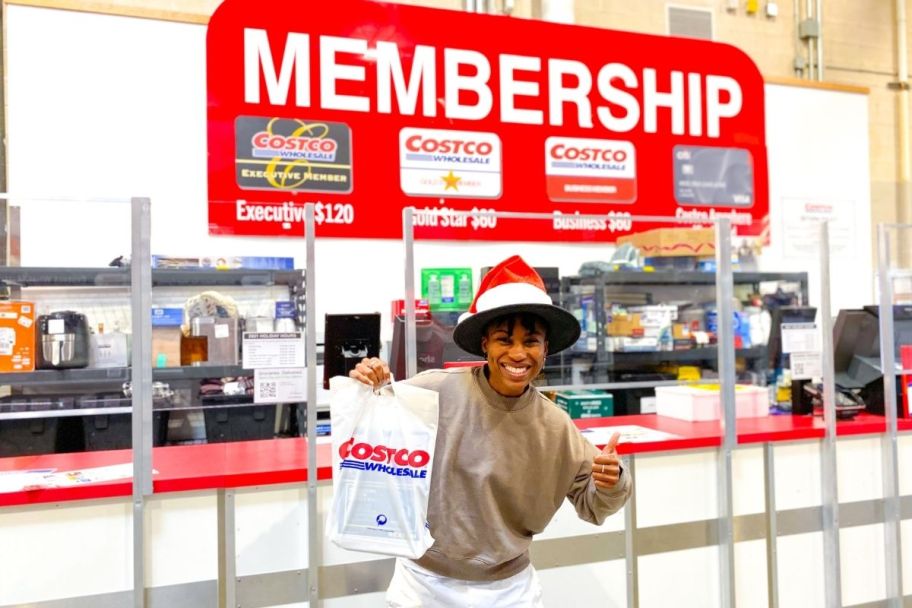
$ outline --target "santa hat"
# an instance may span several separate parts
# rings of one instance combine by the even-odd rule
[[[461,315],[453,335],[454,341],[464,350],[475,355],[484,356],[481,345],[481,341],[485,327],[497,317],[519,313],[530,313],[541,317],[548,326],[549,354],[554,354],[574,344],[580,336],[580,323],[571,313],[553,304],[538,273],[519,256],[512,256],[491,269],[484,277],[468,312]]]

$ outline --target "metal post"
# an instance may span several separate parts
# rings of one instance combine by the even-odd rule
[[[307,203],[305,208],[306,265],[305,270],[306,324],[305,336],[307,387],[307,472],[308,536],[308,584],[307,595],[310,608],[319,608],[322,604],[319,591],[319,573],[322,560],[322,535],[319,517],[317,489],[317,463],[316,440],[317,413],[317,381],[315,283],[315,234],[314,203]]]
[[[415,274],[414,253],[414,208],[408,207],[403,210],[403,236],[405,248],[405,365],[406,377],[413,377],[417,372],[417,339],[415,305],[415,283],[414,278]]]
[[[637,520],[636,509],[636,492],[632,493],[625,506],[625,558],[627,581],[627,608],[638,608],[639,604],[638,577],[638,561],[636,539]],[[631,477],[635,479],[635,457],[632,453],[625,460],[624,466]]]
[[[719,449],[718,476],[720,573],[721,607],[730,608],[735,605],[735,579],[732,480],[732,452],[737,443],[735,405],[735,356],[733,322],[733,278],[731,260],[731,219],[721,218],[716,227],[716,275],[718,346],[718,362],[720,386],[722,444]]]
[[[884,505],[885,561],[886,597],[889,607],[900,607],[903,598],[902,583],[902,563],[898,468],[897,423],[896,363],[895,358],[893,306],[893,287],[889,261],[890,242],[889,233],[885,224],[879,224],[878,229],[879,254],[878,271],[880,291],[879,313],[881,361],[883,368],[884,396],[884,408],[886,420],[886,434],[881,438]]]
[[[820,313],[822,336],[821,345],[822,353],[824,414],[825,433],[822,443],[821,461],[822,503],[825,587],[826,607],[833,608],[841,606],[841,583],[839,537],[838,491],[837,480],[836,443],[835,379],[832,337],[832,324],[830,288],[829,241],[829,222],[820,222]]]
[[[823,50],[823,31],[822,8],[822,0],[815,0],[815,18],[819,27],[819,34],[816,39],[815,43],[816,47],[816,79],[819,81],[823,81],[825,72]]]
[[[816,59],[815,40],[814,36],[807,39],[808,63],[808,67],[807,76],[809,80],[816,80],[815,69]],[[806,8],[805,13],[808,20],[812,18],[813,11],[812,6],[812,0],[805,0]]]
[[[779,604],[778,591],[778,560],[777,551],[778,529],[775,490],[775,475],[774,452],[773,444],[765,443],[764,451],[765,495],[767,558],[768,604],[769,608],[778,608]]]
[[[235,508],[235,490],[231,488],[225,489],[218,489],[217,501],[218,521],[218,604],[219,608],[234,608],[238,605],[237,598]]]
[[[906,0],[895,0],[895,42],[897,74],[895,89],[897,94],[896,105],[896,134],[897,140],[896,160],[898,173],[897,182],[896,216],[899,224],[912,224],[912,136],[909,132],[910,128],[910,109],[908,44]],[[912,250],[906,236],[901,232],[896,235],[900,262],[904,269],[912,265]]]
[[[152,377],[151,354],[151,225],[150,198],[132,198],[131,203],[131,277],[130,290],[133,338],[131,379],[133,487],[132,491],[133,513],[133,576],[134,608],[143,608],[145,604],[144,553],[144,497],[152,495]]]

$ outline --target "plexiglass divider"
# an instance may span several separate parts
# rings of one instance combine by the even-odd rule
[[[832,339],[832,311],[830,281],[830,225],[828,221],[819,222],[818,250],[820,310],[821,352],[823,416],[825,429],[821,453],[821,469],[825,594],[826,606],[842,606],[841,564],[839,529],[838,480],[836,442],[837,437],[836,424],[837,417]]]
[[[152,354],[155,378],[168,386],[171,427],[167,445],[186,447],[186,452],[171,449],[155,452],[163,470],[174,471],[175,458],[193,459],[203,469],[226,480],[217,490],[218,574],[218,605],[231,606],[270,601],[279,592],[317,606],[320,594],[319,575],[324,553],[320,473],[329,465],[320,446],[329,442],[328,395],[323,389],[320,312],[316,294],[334,275],[318,268],[315,205],[307,203],[300,222],[276,223],[285,234],[266,238],[226,234],[181,250],[152,252],[160,283],[154,291],[154,306],[182,317],[181,327],[168,328],[178,336],[179,359],[158,360],[156,349]],[[295,573],[282,588],[258,585],[257,578],[262,572]],[[210,214],[235,216],[238,201],[210,201]],[[285,536],[282,546],[264,553],[260,545],[278,526]],[[255,484],[230,481],[250,476],[263,480]],[[306,470],[306,483],[291,481]]]
[[[765,349],[751,350],[749,331],[736,336],[732,259],[732,219],[696,222],[679,218],[623,216],[623,226],[614,215],[573,215],[573,222],[617,227],[620,234],[632,233],[628,246],[591,240],[588,244],[536,244],[532,241],[548,241],[545,231],[555,230],[554,214],[448,211],[452,220],[489,226],[509,220],[516,233],[531,235],[526,242],[505,244],[441,242],[428,212],[407,208],[403,212],[403,238],[405,265],[402,339],[406,378],[430,366],[482,364],[481,360],[461,353],[452,342],[451,331],[477,291],[460,295],[460,273],[478,271],[470,266],[492,266],[516,252],[534,266],[560,266],[559,292],[553,300],[576,314],[583,332],[579,342],[547,362],[536,385],[575,417],[572,396],[581,391],[612,395],[613,412],[585,412],[583,416],[635,414],[623,422],[624,441],[658,441],[674,439],[675,420],[698,422],[691,426],[718,438],[719,560],[718,579],[708,583],[720,589],[722,606],[734,605],[734,538],[732,524],[732,451],[737,445],[735,418],[736,352],[741,357],[765,357]],[[627,562],[627,600],[636,604],[639,593],[636,555],[632,555],[636,524],[635,499],[626,508]],[[644,252],[676,247],[661,240],[683,235],[661,228],[694,230],[685,234],[687,251],[700,251],[704,255],[664,256]],[[666,423],[653,424],[642,414],[651,410],[656,390],[669,390],[658,406]],[[590,276],[569,276],[567,265],[581,262]],[[715,401],[716,414],[701,410],[704,394]],[[424,268],[444,265],[445,260],[458,269]],[[424,307],[419,318],[415,311],[418,301]],[[628,466],[635,469],[634,455],[629,455]],[[589,437],[598,443],[600,435],[593,432]],[[744,280],[759,281],[753,275]]]
[[[857,337],[858,347],[852,356],[854,366],[846,370],[848,381],[857,380],[856,370],[870,369],[874,374],[870,382],[860,387],[860,391],[869,399],[877,399],[876,358],[871,358],[873,346],[879,347],[879,366],[882,371],[882,404],[886,425],[886,433],[882,442],[882,467],[883,477],[886,586],[886,597],[890,606],[900,606],[903,597],[901,513],[899,479],[900,468],[898,438],[899,418],[907,419],[910,415],[909,398],[909,376],[912,372],[912,271],[912,225],[880,224],[878,228],[877,327],[874,336],[870,329]],[[856,315],[871,326],[874,320],[862,316],[874,311],[856,311]],[[870,339],[878,334],[880,338],[872,343]]]
[[[79,581],[94,577],[117,589],[133,589],[131,605],[144,606],[146,501],[152,492],[151,439],[152,403],[146,352],[136,344],[130,361],[129,334],[143,343],[145,329],[137,314],[149,296],[149,198],[89,198],[20,196],[0,194],[3,222],[6,264],[0,270],[0,505],[26,504],[44,492],[75,492],[91,483],[98,496],[106,496],[112,486],[132,482],[130,508],[125,510],[124,535],[118,539],[93,536],[97,522],[86,527],[86,533],[61,536],[38,521],[48,512],[34,511],[31,525],[4,528],[3,546],[21,548],[17,551],[0,551],[0,571],[13,576],[14,584],[0,583],[0,605],[17,605],[47,596],[49,572],[69,573],[55,584],[52,592],[65,595],[79,589]],[[104,450],[114,427],[122,439],[120,451],[82,457],[82,451]],[[36,557],[29,547],[41,547],[41,565],[28,566]]]

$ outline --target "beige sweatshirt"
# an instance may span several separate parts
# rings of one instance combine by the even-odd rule
[[[565,412],[531,386],[520,398],[503,397],[491,388],[481,367],[426,371],[406,382],[439,392],[439,427],[436,441],[429,504],[428,520],[435,543],[416,563],[443,576],[474,581],[500,580],[518,573],[529,564],[529,548],[533,535],[543,531],[565,498],[573,504],[580,518],[598,525],[624,505],[632,490],[630,475],[624,471],[618,484],[610,490],[598,489],[590,479],[592,460],[599,451],[583,437]]]

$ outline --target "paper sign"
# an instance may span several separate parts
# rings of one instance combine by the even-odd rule
[[[290,369],[254,369],[254,403],[258,404],[279,403],[298,403],[306,401],[306,370],[302,368],[294,368]]]
[[[819,353],[821,349],[819,333],[815,323],[783,323],[781,326],[782,350],[783,354],[794,353]]]
[[[242,364],[244,369],[293,368],[303,368],[305,364],[305,356],[306,350],[302,332],[293,332],[281,333],[277,332],[261,333],[254,333],[244,332],[243,337],[243,359]]]
[[[793,380],[804,379],[808,380],[823,377],[823,370],[821,356],[821,352],[795,352],[790,355],[790,367]]]
[[[107,482],[128,479],[133,477],[133,463],[129,463],[58,472],[53,469],[4,473],[0,474],[0,493],[7,492],[17,492],[32,489],[60,488],[73,487],[92,483]],[[157,470],[152,470],[153,475],[158,474]]]
[[[642,443],[664,441],[672,439],[680,439],[679,436],[667,433],[649,428],[636,425],[621,425],[617,426],[599,427],[588,428],[580,431],[588,441],[594,445],[602,445],[607,444],[611,437],[615,432],[619,432],[621,435],[619,443]]]

